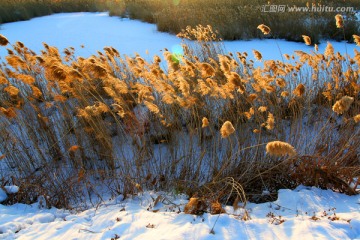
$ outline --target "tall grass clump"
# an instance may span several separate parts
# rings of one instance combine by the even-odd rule
[[[295,51],[293,55],[284,56],[286,60],[261,60],[256,66],[247,52],[225,53],[211,26],[200,25],[184,29],[179,35],[184,39],[184,55],[177,55],[165,49],[162,57],[156,56],[148,60],[139,55],[131,56],[121,55],[115,48],[107,47],[88,58],[74,57],[75,49],[71,47],[60,53],[57,48],[46,44],[40,53],[35,53],[19,42],[9,43],[5,36],[0,36],[0,43],[8,47],[8,54],[0,68],[0,153],[2,167],[13,177],[1,180],[0,184],[12,182],[22,189],[13,201],[31,202],[43,195],[51,206],[75,207],[91,196],[93,201],[102,200],[103,192],[115,194],[134,194],[145,189],[185,192],[190,196],[197,194],[219,201],[236,200],[240,194],[246,200],[261,201],[270,197],[262,194],[265,189],[274,198],[277,189],[305,184],[355,194],[355,190],[348,185],[360,174],[359,163],[360,140],[358,115],[360,111],[359,92],[360,51],[355,50],[353,58],[341,55],[329,43],[324,53]],[[238,190],[237,194],[231,190],[235,186]]]

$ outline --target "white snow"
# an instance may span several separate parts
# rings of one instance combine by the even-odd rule
[[[234,210],[229,206],[225,207],[227,214],[213,215],[206,213],[202,216],[188,215],[178,210],[182,210],[187,201],[183,196],[173,196],[150,192],[146,192],[123,201],[116,199],[111,200],[101,205],[79,213],[72,213],[66,210],[53,209],[37,209],[36,204],[30,205],[18,204],[11,206],[0,206],[0,239],[110,239],[118,236],[122,239],[232,239],[360,239],[360,197],[346,195],[316,188],[309,188],[301,186],[294,190],[280,190],[278,201],[260,204],[247,203],[246,208],[251,218],[248,222],[240,219],[245,209]],[[154,208],[154,200],[161,194],[161,199]],[[214,234],[209,233],[215,223]]]
[[[6,200],[7,199],[7,195],[5,191],[1,188],[0,189],[0,203]]]
[[[14,194],[18,192],[19,191],[19,187],[14,185],[9,185],[11,186],[4,186],[5,189],[8,194]]]
[[[120,237],[120,239],[259,239],[360,239],[360,196],[348,196],[330,191],[300,186],[294,190],[279,190],[279,200],[271,203],[256,204],[248,203],[246,209],[252,219],[245,221],[240,219],[245,210],[241,209],[235,211],[229,206],[224,207],[228,214],[195,216],[184,214],[182,211],[187,201],[184,196],[170,196],[162,193],[161,198],[173,202],[161,201],[154,206],[154,201],[160,193],[147,192],[120,202],[121,197],[109,201],[101,205],[79,213],[54,208],[46,209],[44,202],[35,203],[31,205],[17,204],[10,206],[0,205],[0,239],[108,239]],[[27,21],[0,25],[0,33],[8,38],[10,42],[21,41],[28,47],[37,52],[43,49],[42,41],[62,49],[72,46],[76,47],[76,55],[87,57],[106,46],[113,46],[123,54],[132,55],[136,52],[144,56],[147,50],[150,58],[155,54],[161,54],[160,50],[167,48],[172,51],[178,51],[181,40],[172,35],[155,31],[157,26],[138,21],[111,17],[106,13],[72,13],[68,14],[58,14],[34,19]],[[265,59],[281,59],[278,44],[282,53],[292,54],[295,49],[309,52],[314,49],[301,43],[296,43],[279,40],[253,40],[245,41],[224,42],[227,51],[246,51],[251,54],[252,48],[260,51]],[[353,55],[354,44],[332,42],[336,51]],[[6,200],[7,192],[15,194],[19,189],[15,186],[6,186],[5,190],[0,188],[0,202]],[[0,57],[6,56],[6,48],[0,47]],[[327,44],[320,44],[321,52]],[[214,234],[209,233],[215,223]],[[81,48],[82,43],[86,48]],[[264,191],[264,195],[269,193]]]

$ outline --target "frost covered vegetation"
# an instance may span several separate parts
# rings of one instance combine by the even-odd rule
[[[2,0],[0,11],[0,23],[10,22],[29,19],[35,17],[61,12],[96,11],[108,11],[112,15],[131,18],[157,24],[158,30],[176,34],[188,26],[194,27],[199,24],[210,25],[219,31],[219,36],[226,40],[260,38],[264,37],[255,29],[259,24],[266,23],[271,27],[274,33],[272,37],[296,41],[303,41],[299,33],[309,35],[316,44],[321,39],[329,39],[344,40],[344,32],[346,40],[352,41],[351,33],[359,32],[360,26],[354,13],[358,9],[358,0],[335,1],[331,0],[315,1],[307,3],[302,0],[291,0],[287,1],[279,0],[268,1],[260,0],[249,1],[243,0],[131,0],[79,0],[75,1],[69,0]],[[315,8],[327,7],[336,9],[338,7],[353,7],[354,11],[341,12],[346,18],[345,32],[337,29],[333,23],[334,12],[316,11],[310,12],[302,11],[292,12],[287,10],[276,12],[262,12],[261,9],[264,4],[273,5],[280,5]]]
[[[0,36],[0,44],[8,49],[8,56],[0,68],[0,155],[2,166],[8,169],[0,185],[13,184],[19,186],[19,192],[9,197],[6,203],[36,201],[39,196],[46,196],[47,205],[60,207],[77,207],[90,196],[96,196],[101,200],[103,192],[128,195],[148,189],[171,191],[201,197],[212,203],[258,201],[271,200],[279,188],[292,188],[300,184],[316,186],[356,195],[354,185],[349,185],[360,173],[359,164],[360,134],[359,121],[360,105],[359,96],[360,52],[356,51],[353,58],[341,55],[329,43],[324,53],[314,51],[311,55],[297,50],[293,56],[285,55],[283,61],[263,61],[260,52],[225,53],[212,27],[199,25],[195,28],[188,27],[177,36],[184,39],[184,55],[176,55],[165,49],[162,57],[156,55],[150,62],[139,56],[122,56],[116,49],[109,47],[89,58],[75,57],[75,50],[71,47],[60,53],[57,48],[44,44],[44,50],[37,55],[20,42],[9,43],[5,36]],[[261,24],[258,28],[266,34],[272,30]],[[257,62],[248,59],[248,54],[254,54]],[[354,38],[359,45],[359,37],[355,34]]]

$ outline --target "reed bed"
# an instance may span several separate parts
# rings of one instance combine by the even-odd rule
[[[243,0],[149,0],[79,0],[75,1],[69,0],[2,0],[0,11],[0,23],[19,21],[60,12],[91,12],[108,11],[110,15],[140,20],[156,24],[159,31],[163,31],[176,34],[188,26],[195,27],[200,24],[205,26],[210,25],[219,31],[218,36],[226,40],[261,38],[280,38],[293,41],[302,41],[302,37],[299,33],[304,34],[312,39],[313,43],[318,43],[322,39],[329,39],[342,40],[353,41],[351,34],[359,32],[360,25],[355,14],[359,9],[357,0],[335,1],[330,0],[310,2],[307,3],[301,0],[284,1],[280,0],[267,1],[257,0],[251,2]],[[272,34],[264,36],[255,29],[261,23],[267,23],[273,30]],[[344,26],[345,32],[333,25],[333,16],[337,14],[345,17]],[[353,11],[338,12],[322,11],[325,7],[331,8],[335,11],[337,7],[352,7]],[[287,10],[293,7],[316,9],[313,11],[297,10]],[[275,7],[272,11],[269,6]]]
[[[194,27],[199,24],[206,25],[210,25],[215,29],[219,30],[219,36],[226,40],[247,39],[269,37],[280,38],[293,41],[302,41],[301,33],[310,36],[314,43],[318,43],[320,39],[329,39],[344,40],[344,35],[342,31],[339,31],[333,23],[333,18],[336,13],[317,10],[326,7],[335,9],[338,7],[353,7],[354,12],[341,12],[340,14],[346,16],[346,26],[345,36],[346,40],[353,41],[350,33],[359,31],[359,23],[356,19],[355,12],[359,10],[358,5],[358,1],[354,0],[340,1],[342,2],[329,0],[308,2],[300,0],[294,0],[286,1],[278,0],[268,1],[256,0],[251,2],[243,0],[172,0],[124,0],[126,7],[126,11],[121,15],[127,17],[157,24],[158,30],[168,32],[177,33],[189,26]],[[263,36],[255,29],[261,23],[268,23],[274,34],[270,36]],[[293,6],[315,8],[315,11],[293,11],[287,9]],[[282,11],[281,7],[286,7]],[[274,7],[271,11],[270,6]]]
[[[50,206],[78,208],[86,198],[102,199],[103,192],[128,195],[151,189],[186,193],[190,196],[201,195],[219,200],[237,198],[223,195],[232,186],[221,184],[226,179],[231,179],[236,186],[240,185],[242,195],[253,201],[262,201],[274,198],[277,188],[293,188],[299,184],[312,185],[352,194],[357,193],[349,185],[360,173],[359,163],[360,135],[359,119],[360,105],[359,92],[360,52],[355,50],[354,58],[337,53],[329,42],[324,53],[296,51],[292,56],[286,55],[284,61],[274,60],[263,61],[255,51],[261,66],[255,66],[248,52],[224,53],[220,40],[211,26],[199,25],[195,28],[188,27],[179,34],[183,41],[184,55],[180,56],[164,49],[163,56],[154,56],[152,60],[147,60],[139,55],[131,56],[121,55],[115,48],[107,47],[89,58],[75,57],[75,49],[71,47],[62,51],[45,43],[41,53],[35,53],[19,42],[9,42],[5,36],[0,36],[1,46],[9,48],[6,60],[0,67],[0,153],[2,166],[7,173],[1,181],[2,186],[10,182],[19,186],[21,190],[10,202],[31,202],[44,195]]]

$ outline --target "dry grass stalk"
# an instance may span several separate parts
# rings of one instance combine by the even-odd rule
[[[350,107],[354,100],[354,97],[344,96],[333,105],[332,110],[338,114],[342,114],[349,110]]]
[[[266,153],[271,155],[280,157],[286,155],[293,156],[297,154],[293,146],[292,146],[288,143],[280,141],[273,141],[266,144]]]
[[[222,126],[220,130],[220,131],[222,138],[226,138],[228,137],[235,132],[235,129],[230,121],[226,121]]]

